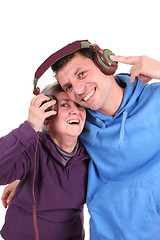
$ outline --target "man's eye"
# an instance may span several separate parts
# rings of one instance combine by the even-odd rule
[[[77,108],[82,108],[84,107],[78,104],[76,104]]]
[[[72,85],[69,85],[65,87],[65,92],[70,92],[71,91]]]
[[[85,73],[85,71],[83,71],[78,74],[78,76],[81,77],[79,78],[84,77]]]

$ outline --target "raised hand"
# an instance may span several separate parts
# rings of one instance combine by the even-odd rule
[[[53,110],[49,111],[46,111],[47,109],[56,103],[56,101],[54,100],[49,101],[50,99],[49,97],[43,94],[40,94],[36,96],[31,100],[28,117],[28,121],[35,130],[36,132],[42,129],[43,124],[44,120],[52,115],[55,115],[56,113],[57,112]],[[43,104],[42,104],[43,102],[47,102]]]
[[[131,83],[134,82],[135,77],[137,77],[141,78],[143,83],[145,83],[149,81],[153,78],[158,79],[160,79],[160,62],[154,59],[150,58],[146,56],[137,56],[133,57],[129,56],[128,57],[122,56],[114,56],[112,55],[110,56],[111,60],[127,64],[132,65],[133,65],[130,71],[131,75],[130,80]]]

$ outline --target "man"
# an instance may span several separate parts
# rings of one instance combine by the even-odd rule
[[[160,236],[160,205],[159,201],[160,197],[160,133],[160,106],[159,102],[160,92],[160,85],[156,83],[150,85],[144,84],[136,76],[142,77],[144,82],[149,81],[151,77],[160,78],[160,62],[145,57],[129,58],[112,56],[110,58],[115,61],[119,61],[134,65],[131,71],[131,80],[129,74],[119,74],[115,77],[112,75],[108,76],[102,73],[94,63],[91,58],[85,56],[84,52],[79,50],[61,64],[61,60],[51,68],[56,72],[57,79],[62,87],[68,94],[71,99],[81,105],[87,108],[87,119],[84,132],[81,136],[82,141],[91,157],[89,172],[87,201],[89,212],[91,216],[90,225],[90,234],[91,240],[102,240],[106,239],[119,240],[149,240],[153,239],[158,240]]]

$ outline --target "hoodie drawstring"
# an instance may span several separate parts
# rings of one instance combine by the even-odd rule
[[[124,139],[125,131],[125,122],[127,118],[127,111],[126,109],[123,113],[123,115],[121,125],[120,131],[119,144],[119,149],[123,143]]]
[[[92,139],[91,142],[92,140],[91,144],[94,145],[95,140],[98,133],[100,129],[101,128],[96,128],[93,132],[93,128],[92,131]],[[106,126],[104,122],[98,117],[100,116],[96,116],[96,120],[98,124],[99,121],[101,125],[101,127],[105,128]]]
[[[124,141],[125,131],[125,124],[127,117],[128,113],[128,109],[127,109],[123,112],[122,119],[120,129],[119,144],[119,148],[120,148]],[[93,130],[92,128],[92,135],[91,144],[94,145],[95,140],[98,133],[100,129],[102,128],[106,128],[106,124],[97,116],[96,117],[96,121],[99,122],[100,120],[101,124],[101,128],[99,128]]]

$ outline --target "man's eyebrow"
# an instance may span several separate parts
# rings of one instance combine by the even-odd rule
[[[74,76],[82,69],[79,67],[75,70],[74,75]]]

